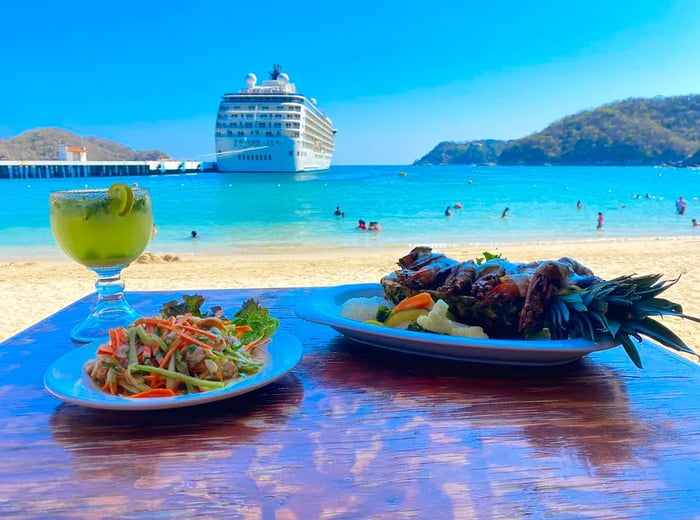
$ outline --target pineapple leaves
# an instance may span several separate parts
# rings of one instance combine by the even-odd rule
[[[662,298],[653,298],[647,301],[643,301],[633,306],[633,314],[636,316],[661,315],[675,315],[673,316],[681,315],[683,312],[681,305]]]
[[[588,301],[584,301],[581,292],[571,292],[567,293],[558,294],[555,300],[559,300],[563,302],[568,306],[577,311],[582,312],[586,312],[591,304],[590,299],[591,295],[584,293],[584,296],[586,296]]]
[[[553,337],[559,338],[574,337],[582,337],[594,341],[600,341],[608,333],[621,343],[630,358],[637,367],[642,368],[640,355],[633,339],[641,343],[643,335],[674,350],[696,355],[678,336],[665,326],[650,317],[655,316],[670,316],[686,318],[699,323],[699,318],[684,315],[681,305],[666,299],[657,297],[661,293],[678,282],[679,278],[668,281],[661,281],[661,274],[651,275],[629,275],[598,283],[585,288],[561,292],[549,301],[548,309],[549,327]]]
[[[607,324],[608,324],[607,328],[610,333],[614,336],[616,336],[621,326],[621,323],[616,321],[611,320],[607,320]]]
[[[624,334],[621,334],[615,337],[619,340],[629,357],[638,369],[644,368],[643,367],[640,355],[636,346],[628,335]]]
[[[697,355],[693,350],[686,346],[684,342],[674,333],[668,328],[651,318],[647,317],[637,321],[628,323],[626,329],[632,332],[646,336],[657,341],[667,347],[693,355]]]

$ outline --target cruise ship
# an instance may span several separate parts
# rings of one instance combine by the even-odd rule
[[[289,76],[281,71],[280,65],[274,65],[270,78],[258,86],[256,74],[246,74],[245,87],[237,93],[224,94],[219,105],[215,131],[216,169],[223,172],[294,172],[324,170],[329,168],[334,150],[335,130],[330,119],[317,105],[316,100],[297,93],[294,84],[290,82]]]

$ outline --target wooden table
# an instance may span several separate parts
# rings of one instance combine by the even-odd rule
[[[0,517],[34,518],[181,517],[266,519],[537,518],[700,518],[700,368],[648,342],[641,349],[646,369],[637,370],[620,347],[592,355],[564,367],[541,369],[491,367],[414,357],[356,345],[324,326],[304,322],[294,316],[295,303],[321,289],[201,290],[208,302],[234,311],[249,295],[258,299],[281,319],[281,328],[300,338],[305,354],[297,368],[277,382],[252,393],[207,405],[156,412],[119,412],[88,409],[62,403],[43,390],[42,375],[51,362],[74,347],[68,339],[70,327],[87,313],[93,297],[85,298],[0,344]],[[130,293],[128,299],[145,314],[155,313],[164,301],[179,299],[181,293]]]

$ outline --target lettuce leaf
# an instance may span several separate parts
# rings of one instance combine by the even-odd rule
[[[188,314],[199,317],[212,317],[217,315],[221,310],[221,306],[213,306],[210,310],[202,312],[201,308],[205,300],[203,296],[195,294],[197,295],[182,295],[182,302],[174,301],[168,302],[163,304],[160,314],[165,318],[173,316]]]
[[[257,339],[262,340],[268,338],[276,331],[279,326],[279,320],[271,316],[268,309],[264,308],[256,301],[252,298],[249,298],[231,320],[235,324],[239,326],[244,325],[250,326],[252,330],[245,333],[241,340],[244,343]]]

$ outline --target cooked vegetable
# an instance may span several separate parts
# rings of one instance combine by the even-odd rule
[[[428,292],[422,292],[401,300],[392,310],[391,313],[395,314],[408,309],[430,309],[433,305],[433,298]]]
[[[421,316],[427,315],[429,311],[426,309],[420,309],[416,308],[414,309],[408,309],[393,313],[383,322],[385,326],[396,328],[403,327],[407,327],[409,323],[414,322]]]
[[[432,309],[427,315],[416,317],[417,324],[426,330],[432,332],[456,336],[475,338],[483,338],[488,339],[482,328],[477,326],[471,326],[452,321],[447,316],[448,306],[446,302],[442,300],[438,300],[434,305]]]
[[[380,322],[384,322],[389,316],[391,312],[391,309],[386,305],[380,305],[377,310],[376,315],[376,321]]]
[[[416,322],[412,322],[408,325],[407,330],[411,331],[420,332],[425,332],[427,331]]]

